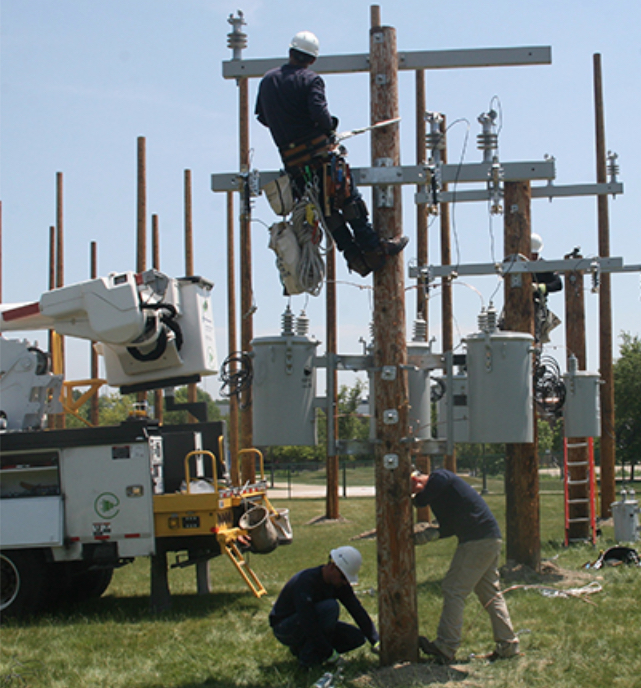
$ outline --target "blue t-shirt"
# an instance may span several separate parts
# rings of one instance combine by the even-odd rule
[[[417,507],[430,506],[438,521],[441,538],[457,536],[460,543],[489,538],[501,538],[501,533],[497,522],[483,498],[472,487],[456,474],[444,469],[440,469],[431,473],[424,490],[415,496],[414,503]]]

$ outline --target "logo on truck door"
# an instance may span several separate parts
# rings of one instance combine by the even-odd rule
[[[97,514],[102,518],[108,520],[115,518],[119,514],[120,500],[116,495],[110,492],[106,492],[99,495],[95,500],[94,507]]]

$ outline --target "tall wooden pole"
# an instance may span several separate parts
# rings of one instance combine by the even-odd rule
[[[56,238],[55,271],[55,284],[56,288],[64,287],[64,224],[63,201],[63,176],[62,172],[56,172]],[[54,333],[52,339],[54,343],[53,349],[54,373],[66,376],[65,353],[65,342],[63,336]],[[64,413],[60,414],[56,414],[55,424],[57,428],[64,428],[66,423]]]
[[[90,397],[90,421],[93,426],[99,426],[99,397],[97,392]],[[96,279],[98,275],[97,272],[97,243],[93,240],[90,245],[90,271],[91,279]],[[90,362],[91,378],[96,380],[99,376],[99,370],[98,355],[94,347],[94,342],[91,342],[90,357]]]
[[[56,281],[56,230],[55,226],[49,226],[49,245],[48,286],[49,290],[55,289]],[[52,361],[51,369],[55,375],[58,365],[56,348],[58,335],[53,330],[49,330],[48,335],[48,348]],[[57,426],[57,414],[47,414],[47,427],[54,430]]]
[[[407,374],[403,367],[407,361],[406,346],[404,272],[403,257],[399,255],[388,259],[386,266],[374,274],[374,367],[377,446],[376,451],[376,512],[378,559],[379,620],[381,640],[381,663],[386,666],[399,661],[418,661],[418,630],[412,505],[409,490],[411,466],[408,445],[403,440],[409,433],[408,392]],[[370,39],[371,123],[397,117],[399,113],[398,96],[398,60],[395,29],[380,25],[380,8],[372,5]],[[374,226],[380,237],[393,237],[402,234],[401,188],[397,187],[382,194],[375,188],[373,215]],[[400,138],[398,124],[373,131],[372,140],[372,166],[380,166],[390,160],[393,165],[400,165]]]
[[[537,570],[540,566],[540,520],[538,460],[536,426],[534,422],[534,443],[506,444],[506,468],[505,479],[506,501],[506,540],[507,558]],[[506,182],[504,190],[505,208],[505,254],[507,258],[519,255],[531,256],[531,191],[529,181],[521,182]],[[532,293],[532,275],[528,273],[505,275],[505,330],[534,334],[534,307]]]
[[[152,262],[152,267],[156,270],[160,270],[160,244],[159,223],[157,214],[152,214],[151,219]],[[164,394],[162,389],[156,389],[154,392],[154,418],[162,425],[164,418]]]
[[[233,192],[227,192],[227,280],[228,302],[228,350],[230,355],[237,351],[236,293],[234,218],[234,209]],[[240,485],[240,477],[238,460],[239,434],[238,396],[232,393],[229,398],[229,439],[230,469],[232,485],[236,486]],[[237,371],[237,366],[232,361],[230,371],[232,375]]]
[[[146,141],[144,137],[138,137],[137,142],[137,231],[136,268],[138,273],[144,272],[147,266],[146,259],[147,246],[146,241],[146,214],[147,210],[146,203]],[[138,404],[143,407],[146,405],[147,395],[145,392],[139,392],[136,396]]]
[[[139,273],[146,270],[146,142],[144,137],[138,137],[137,142],[137,230],[136,269]]]
[[[334,365],[329,366],[329,360],[335,358],[337,351],[336,283],[336,256],[334,244],[326,254],[327,271],[326,290],[327,355],[328,361],[327,371],[328,379],[327,390],[328,394],[327,437],[337,438],[338,430],[338,399],[337,390],[338,376]],[[326,461],[327,486],[326,491],[326,519],[339,519],[339,458],[336,452],[329,454],[329,441]]]
[[[602,273],[599,294],[599,316],[600,372],[602,383],[600,390],[601,413],[600,472],[601,496],[601,517],[608,518],[611,514],[611,504],[616,500],[615,469],[615,419],[614,396],[612,316],[611,305],[611,277],[609,273]],[[597,183],[606,183],[607,179],[605,132],[601,60],[601,55],[597,53],[593,55],[594,71],[595,118],[596,142],[596,169]],[[610,257],[608,196],[600,194],[597,198],[599,257]]]
[[[185,234],[185,275],[189,277],[194,275],[193,240],[192,190],[191,174],[191,170],[187,169],[184,172],[184,212]],[[195,403],[197,400],[197,383],[188,383],[188,403]],[[196,418],[188,413],[188,422],[193,423],[198,422]]]
[[[426,163],[426,122],[425,118],[426,106],[425,71],[421,69],[416,71],[416,165],[422,165]],[[416,239],[416,252],[418,264],[424,266],[428,265],[429,250],[428,245],[428,209],[426,204],[416,204],[416,220],[417,224]],[[416,312],[417,320],[425,320],[425,335],[423,341],[429,341],[429,301],[427,297],[428,282],[426,278],[422,276],[417,279]],[[414,458],[415,466],[425,474],[429,474],[431,470],[431,456],[426,454],[417,454]],[[416,518],[418,522],[429,522],[431,515],[431,508],[427,506],[417,509]],[[417,185],[417,193],[425,190],[425,186]]]
[[[442,330],[443,352],[453,351],[454,347],[453,316],[452,278],[445,275],[442,279]],[[440,216],[441,265],[451,265],[451,243],[449,203],[440,203]],[[440,123],[440,129],[443,139],[443,147],[441,151],[441,157],[443,164],[447,164],[447,150],[446,135],[447,129],[445,115]],[[444,455],[444,468],[456,473],[456,453],[454,448],[451,454]],[[443,190],[447,191],[447,184],[443,184]]]
[[[570,521],[568,533],[568,541],[587,540],[590,536],[590,522],[588,453],[587,438],[570,438],[568,442],[569,516]],[[583,279],[583,272],[579,271],[565,272],[565,295],[566,325],[565,332],[568,370],[571,355],[577,358],[578,370],[586,371],[586,335]],[[579,258],[583,256],[574,253],[564,256],[566,260]]]
[[[241,348],[244,353],[250,353],[253,336],[253,299],[251,237],[251,206],[246,187],[241,195],[240,226],[240,248],[241,294]],[[240,168],[243,173],[249,172],[249,91],[247,78],[238,78],[239,98]],[[253,432],[251,394],[251,388],[241,394],[241,446],[244,450],[253,446]],[[255,482],[255,459],[252,453],[243,454],[241,469],[241,481]]]

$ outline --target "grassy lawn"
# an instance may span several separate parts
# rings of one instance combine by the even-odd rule
[[[290,509],[295,541],[266,556],[252,555],[251,564],[270,594],[256,601],[227,561],[220,559],[211,562],[212,595],[197,596],[194,569],[171,569],[172,610],[157,617],[148,612],[149,563],[142,559],[116,572],[108,592],[100,599],[74,609],[54,613],[26,622],[6,622],[0,632],[0,686],[142,688],[242,687],[255,688],[312,686],[323,670],[302,671],[286,649],[275,641],[268,627],[267,612],[283,584],[297,570],[325,562],[328,550],[375,526],[375,499],[367,498],[341,500],[342,522],[312,525],[308,522],[324,513],[324,500],[293,500],[274,503]],[[641,568],[619,567],[603,569],[580,581],[545,580],[546,586],[575,587],[597,579],[604,589],[589,598],[592,604],[576,598],[545,597],[538,589],[516,589],[505,594],[516,630],[520,632],[524,657],[491,665],[469,656],[490,651],[493,644],[488,619],[475,597],[468,600],[460,662],[452,669],[440,668],[432,682],[392,679],[379,685],[366,676],[378,668],[378,659],[364,647],[349,655],[342,685],[353,688],[378,685],[409,686],[414,685],[567,688],[630,688],[641,685],[641,661],[639,657],[639,630],[641,626]],[[417,548],[417,586],[420,632],[433,638],[441,608],[440,583],[448,565],[456,542],[450,539]],[[563,538],[562,498],[559,493],[541,496],[542,553],[558,567],[577,575],[583,564],[596,558],[599,550],[612,544],[612,528],[605,527],[597,548],[578,546],[567,550],[559,546]],[[377,615],[376,541],[360,540],[355,543],[365,557],[360,586],[362,602],[375,619]],[[491,493],[486,498],[500,522],[504,521],[504,496]],[[505,586],[533,581],[508,580]]]

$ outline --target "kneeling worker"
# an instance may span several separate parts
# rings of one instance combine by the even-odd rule
[[[374,624],[366,611],[356,597],[351,585],[357,582],[357,575],[362,563],[362,556],[358,550],[350,546],[342,546],[331,551],[327,564],[299,571],[284,586],[269,615],[270,624],[277,640],[290,648],[302,666],[313,666],[325,662],[336,663],[341,655],[363,645],[366,639],[371,643],[374,652],[378,652],[379,636]],[[351,615],[358,627],[339,621],[339,600]]]

